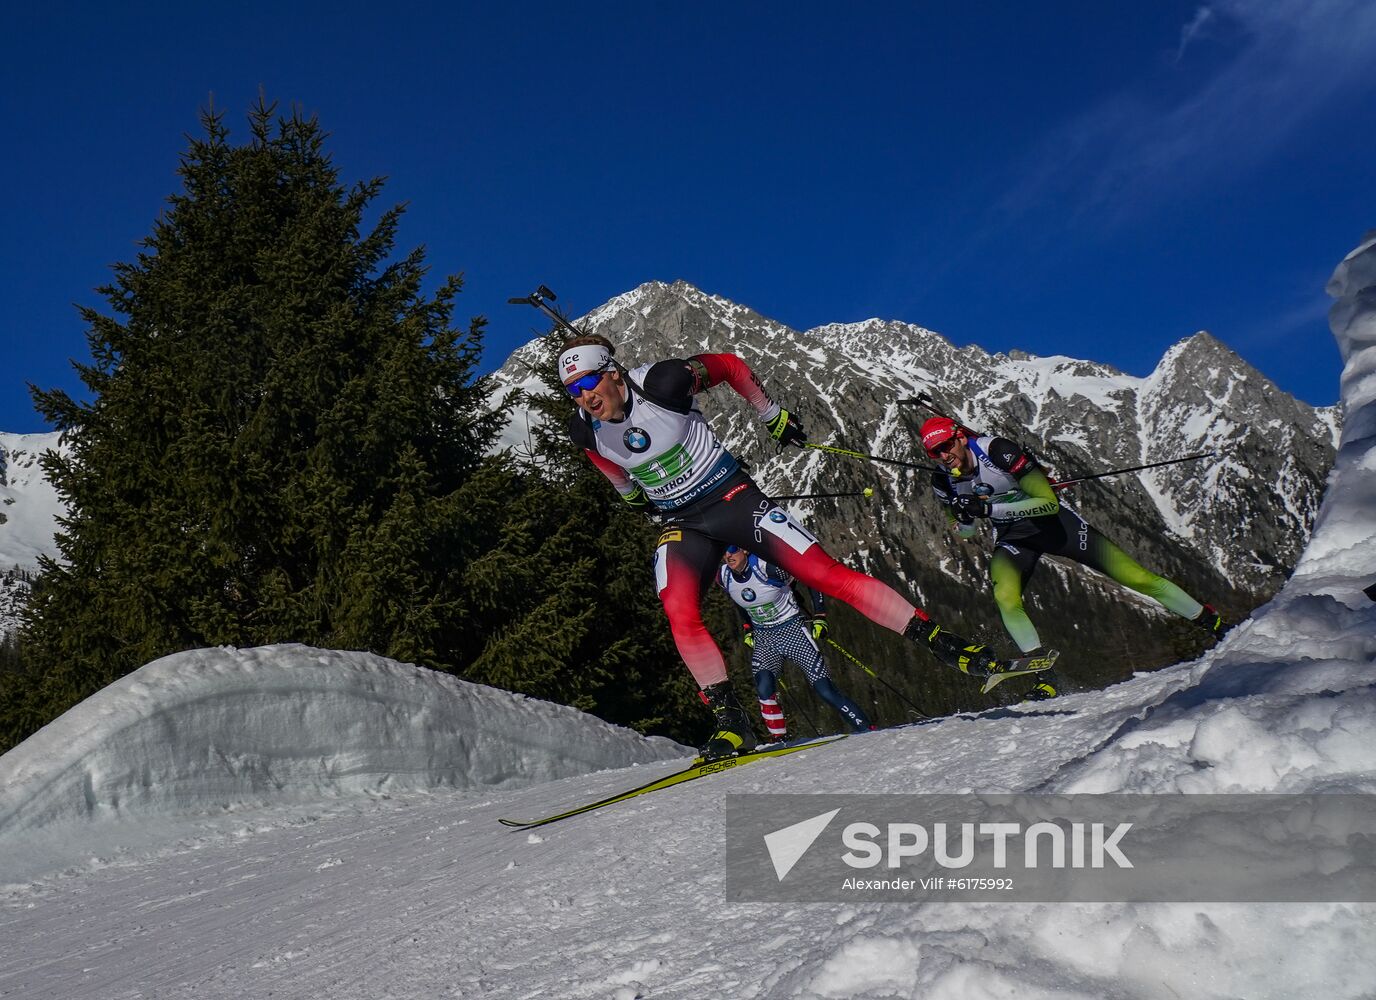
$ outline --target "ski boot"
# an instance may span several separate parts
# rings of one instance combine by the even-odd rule
[[[1022,701],[1042,701],[1057,697],[1060,693],[1061,683],[1050,669],[1034,675],[1036,682],[1023,697]],[[1019,655],[1024,658],[1037,657],[1046,655],[1047,651],[1044,646],[1039,646],[1031,650],[1024,651]]]
[[[925,641],[938,660],[966,674],[985,677],[1000,671],[1004,665],[983,644],[971,643],[929,620],[925,621],[915,615],[904,632],[904,637],[914,641]]]
[[[1028,692],[1024,697],[1024,701],[1042,701],[1054,698],[1059,695],[1057,678],[1043,676]]]
[[[1220,638],[1224,635],[1233,627],[1232,623],[1226,621],[1212,605],[1204,604],[1200,612],[1191,622],[1211,634],[1216,638]]]
[[[712,709],[715,719],[715,731],[700,751],[704,760],[711,760],[754,749],[758,744],[748,717],[739,703],[729,680],[708,686],[700,692],[701,699]]]

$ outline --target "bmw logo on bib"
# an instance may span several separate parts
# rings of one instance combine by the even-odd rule
[[[768,515],[770,520],[776,523],[784,523],[787,519],[787,515],[779,509],[773,509]]]
[[[745,588],[742,592],[742,598],[748,602],[753,602],[756,598],[756,592],[750,588]]]
[[[650,447],[650,438],[647,432],[637,427],[631,427],[624,433],[623,440],[626,445],[632,452],[643,453]]]

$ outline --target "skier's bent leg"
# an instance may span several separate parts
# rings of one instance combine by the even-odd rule
[[[815,682],[813,686],[819,697],[833,707],[846,721],[853,731],[860,732],[871,728],[870,720],[858,706],[844,695],[840,691],[828,677]]]
[[[831,557],[815,538],[780,507],[774,505],[757,521],[763,545],[757,535],[757,546],[766,560],[779,566],[805,585],[849,604],[872,621],[913,641],[925,643],[941,661],[964,672],[984,674],[1001,668],[998,659],[981,644],[973,643],[933,623],[928,615],[881,581],[845,566]]]
[[[1006,630],[1022,652],[1027,653],[1041,646],[1040,638],[1023,605],[1023,570],[1003,548],[997,548],[990,562],[990,573],[995,601]]]
[[[695,558],[694,545],[672,544],[662,541],[655,553],[656,584],[678,652],[701,689],[727,681],[727,667],[719,649],[702,620],[700,602],[704,584],[700,558]]]
[[[774,698],[777,686],[777,682],[773,673],[769,671],[759,671],[754,674],[757,696],[761,701]]]
[[[873,621],[897,632],[912,641],[925,643],[940,661],[965,673],[984,675],[1002,669],[999,659],[982,644],[974,643],[934,623],[926,613],[910,604],[891,588],[874,578],[850,569],[830,557],[819,544],[811,547],[797,563],[799,568],[783,567],[806,585],[850,604]]]
[[[877,624],[901,634],[916,614],[925,621],[927,616],[890,587],[875,578],[851,569],[830,556],[819,543],[815,543],[802,553],[782,547],[784,551],[766,556],[805,585],[848,604]]]
[[[755,683],[762,716],[771,741],[783,741],[787,735],[787,724],[782,708],[776,695],[776,678],[773,672],[766,670],[755,672]]]
[[[762,717],[771,742],[781,742],[787,739],[787,723],[781,705],[776,697],[759,699]]]
[[[840,714],[853,731],[863,731],[871,728],[870,720],[858,706],[842,694],[832,681],[828,665],[815,640],[801,618],[796,618],[779,630],[788,635],[787,653],[802,669],[814,691]]]
[[[728,679],[724,658],[703,622],[696,592],[684,593],[682,587],[677,591],[671,587],[660,594],[673,639],[681,657],[700,687],[704,688]]]

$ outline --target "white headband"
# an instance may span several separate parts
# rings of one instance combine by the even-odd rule
[[[559,357],[559,371],[561,380],[566,382],[579,373],[603,371],[611,365],[611,353],[605,346],[595,344],[572,347],[562,352]]]

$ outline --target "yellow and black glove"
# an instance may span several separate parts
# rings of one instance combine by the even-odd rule
[[[645,515],[652,524],[658,525],[663,523],[663,518],[658,508],[651,503],[642,486],[637,483],[634,490],[629,494],[621,494],[622,500],[632,509]]]
[[[792,444],[800,447],[807,442],[807,436],[797,416],[782,408],[776,416],[765,424],[772,438],[779,443],[781,447]]]

